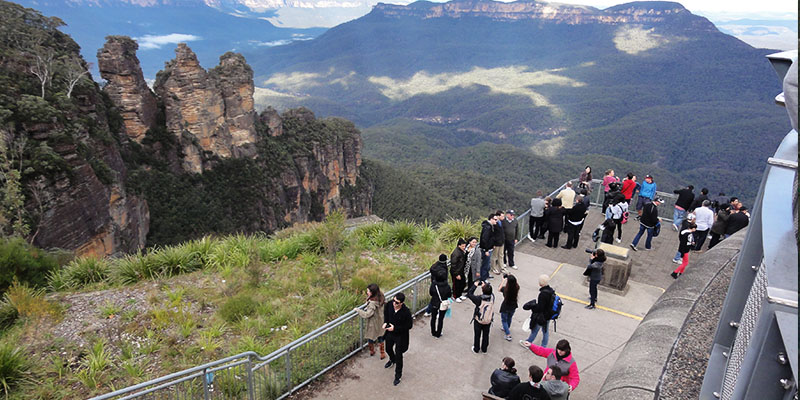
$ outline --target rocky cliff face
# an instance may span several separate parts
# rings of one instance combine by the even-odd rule
[[[157,108],[156,98],[146,84],[136,53],[138,46],[136,42],[126,37],[112,36],[107,39],[106,45],[97,51],[98,65],[102,78],[109,81],[104,90],[117,106],[124,121],[124,129],[128,137],[140,143],[144,137],[145,132],[152,127],[156,120]]]
[[[38,214],[35,230],[34,245],[45,248],[61,248],[75,251],[76,255],[104,256],[131,252],[144,248],[149,227],[149,212],[147,202],[139,196],[127,193],[125,183],[128,172],[118,148],[112,142],[93,139],[89,130],[109,132],[105,108],[99,93],[90,91],[76,96],[77,109],[75,115],[68,117],[75,120],[79,114],[91,122],[86,125],[71,124],[70,128],[75,129],[69,139],[61,135],[65,128],[58,122],[44,124],[24,125],[25,134],[38,143],[47,143],[52,149],[53,153],[65,161],[65,168],[60,172],[47,176],[40,176],[28,184],[31,193],[26,206],[34,214]]]
[[[252,96],[254,87],[251,70],[240,54],[227,53],[220,58],[220,66],[210,73],[201,67],[196,56],[186,44],[179,44],[175,52],[177,57],[168,63],[163,71],[158,73],[154,89],[164,104],[167,130],[179,141],[183,155],[183,169],[196,174],[212,167],[211,156],[226,158],[253,157],[255,153],[255,137],[253,128],[255,119]]]
[[[491,1],[475,0],[473,1],[453,1],[446,3],[423,3],[406,6],[380,3],[374,7],[373,13],[390,17],[412,17],[424,19],[443,18],[485,17],[503,21],[534,20],[573,25],[599,23],[616,25],[626,23],[643,24],[662,23],[670,19],[692,15],[681,4],[672,2],[640,2],[628,3],[602,10],[587,6],[529,1],[519,1],[507,3]],[[717,29],[706,20],[696,28],[709,29]]]

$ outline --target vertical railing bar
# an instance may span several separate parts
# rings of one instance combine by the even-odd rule
[[[291,391],[293,387],[292,383],[291,374],[292,369],[291,366],[291,348],[289,348],[286,352],[285,358],[285,362],[287,385],[287,393]]]

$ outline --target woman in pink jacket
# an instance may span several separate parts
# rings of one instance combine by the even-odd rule
[[[579,373],[577,365],[571,353],[571,348],[569,343],[565,338],[558,341],[555,349],[543,347],[527,342],[531,351],[537,355],[546,358],[547,366],[544,371],[545,373],[554,365],[558,365],[561,371],[569,371],[561,377],[561,380],[567,383],[570,387],[570,391],[574,391],[577,387],[580,381]]]

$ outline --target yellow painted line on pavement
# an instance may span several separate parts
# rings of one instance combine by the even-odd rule
[[[552,279],[560,270],[565,263],[560,263],[562,264],[559,264],[556,270],[550,275],[550,279]]]
[[[641,321],[644,319],[641,317],[624,312],[599,305],[596,305],[596,308],[602,310],[611,312],[622,316]],[[587,301],[575,298],[558,293],[559,297],[567,300],[586,305],[590,303]]]

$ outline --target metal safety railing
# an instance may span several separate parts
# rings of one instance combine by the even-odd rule
[[[96,397],[90,400],[159,399],[223,399],[276,400],[284,398],[360,351],[366,344],[364,336],[364,320],[352,310],[266,356],[261,356],[253,352],[246,352],[172,374]],[[406,304],[414,315],[423,312],[429,301],[430,273],[426,272],[404,283],[385,293],[387,300],[402,291],[406,296]]]
[[[699,398],[708,400],[773,399],[798,399],[798,301],[797,201],[798,135],[795,127],[784,138],[773,157],[768,159],[748,229],[721,312]],[[797,51],[768,55],[780,78],[784,78],[789,67],[797,61]],[[797,75],[794,71],[794,88],[784,85],[785,95],[797,97]]]

